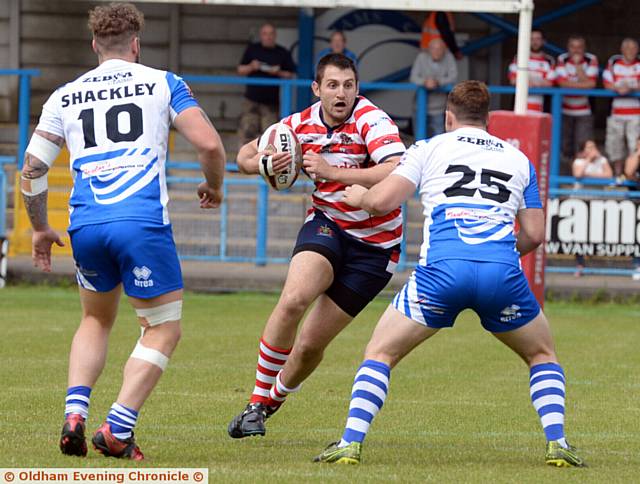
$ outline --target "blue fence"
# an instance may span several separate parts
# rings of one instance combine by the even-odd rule
[[[561,185],[572,184],[579,180],[569,177],[560,177],[560,152],[562,132],[562,96],[567,95],[584,95],[592,97],[617,97],[616,93],[603,89],[588,90],[557,88],[532,88],[531,93],[551,96],[552,134],[550,169],[550,196],[616,197],[639,198],[640,192],[606,191],[589,188],[562,188]],[[228,212],[226,203],[221,207],[220,226],[220,245],[218,257],[203,256],[209,260],[234,261],[249,261],[261,264],[272,262],[282,262],[287,259],[269,257],[267,249],[269,187],[260,177],[242,179],[226,179],[224,190],[228,194],[229,187],[238,185],[255,186],[258,198],[256,220],[256,248],[254,257],[234,257],[227,255],[227,242]],[[267,79],[224,76],[183,75],[184,79],[191,84],[258,85],[280,86],[280,113],[283,118],[294,111],[295,89],[309,89],[312,80],[296,79]],[[11,157],[1,159],[5,163],[17,162],[20,167],[28,140],[30,115],[30,77],[40,75],[38,70],[0,70],[0,75],[19,76],[19,134],[17,160]],[[381,90],[406,91],[416,92],[416,117],[415,134],[417,139],[426,138],[428,90],[410,83],[397,83],[379,82],[377,83],[361,83],[360,88],[362,92]],[[0,161],[0,182],[4,187],[0,196],[0,235],[6,231],[6,178]],[[511,86],[488,86],[491,93],[501,95],[511,95],[515,93],[515,88]],[[168,176],[168,183],[195,183],[200,181],[200,177],[178,177]],[[586,186],[614,184],[614,180],[584,180],[582,184]],[[179,168],[184,169],[189,167],[190,162],[168,163],[168,169]],[[406,264],[404,249],[400,263],[401,268]],[[437,90],[447,93],[452,86],[445,86]],[[202,258],[185,254],[183,258]],[[200,169],[196,162],[190,167]],[[302,183],[312,185],[306,181],[299,181],[298,186]],[[602,269],[614,273],[614,269]],[[639,98],[640,94],[631,94]]]

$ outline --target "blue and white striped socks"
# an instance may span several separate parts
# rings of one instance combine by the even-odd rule
[[[110,425],[112,434],[118,439],[123,440],[131,437],[133,429],[137,423],[138,413],[137,411],[126,407],[115,402],[111,407],[106,420]]]
[[[361,365],[356,375],[352,389],[351,400],[348,417],[344,433],[339,444],[340,448],[354,442],[363,442],[373,419],[383,406],[387,394],[390,374],[390,367],[384,363],[373,360],[365,360]]]
[[[558,441],[563,447],[567,447],[564,432],[565,394],[565,379],[562,367],[556,363],[546,363],[533,366],[530,370],[530,393],[533,405],[538,413],[547,441]]]
[[[86,421],[88,415],[90,400],[91,388],[87,386],[74,386],[68,388],[67,392],[65,408],[65,418],[70,414],[80,414]]]

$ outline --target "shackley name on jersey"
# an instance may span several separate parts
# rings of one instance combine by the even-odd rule
[[[516,249],[516,240],[514,229],[516,215],[521,208],[542,208],[539,195],[535,170],[524,154],[506,142],[478,128],[465,127],[434,137],[428,142],[420,141],[409,148],[392,174],[402,176],[413,182],[419,190],[424,210],[424,240],[421,248],[419,265],[426,265],[440,260],[459,259],[476,261],[505,263],[519,267],[519,254]]]
[[[126,98],[145,95],[153,95],[156,84],[141,83],[130,86],[126,86],[114,87],[106,89],[100,89],[94,92],[90,90],[74,92],[70,94],[66,94],[61,97],[62,104],[62,108],[68,107],[66,106],[98,101],[99,100],[103,101]]]
[[[83,226],[121,220],[139,220],[158,225],[170,224],[167,209],[168,195],[165,172],[165,162],[170,124],[181,111],[198,105],[190,90],[182,79],[172,73],[117,59],[110,59],[54,92],[44,105],[37,129],[63,137],[70,152],[70,164],[74,185],[70,200],[70,230]]]

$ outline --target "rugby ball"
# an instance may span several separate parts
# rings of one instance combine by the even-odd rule
[[[270,155],[262,156],[259,161],[259,172],[274,190],[283,190],[291,187],[298,177],[302,164],[302,155],[301,146],[294,131],[287,125],[282,123],[276,123],[267,128],[258,140],[258,151],[263,152],[277,153],[288,152],[292,154],[289,166],[283,171],[276,173],[273,170]]]

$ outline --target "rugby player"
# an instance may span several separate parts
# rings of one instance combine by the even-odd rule
[[[132,435],[140,409],[163,373],[181,335],[182,277],[167,210],[168,196],[164,168],[170,123],[196,148],[206,181],[197,188],[201,208],[215,208],[221,203],[225,152],[218,134],[184,82],[172,73],[153,69],[139,64],[140,47],[139,34],[143,26],[143,15],[132,4],[111,4],[96,7],[89,13],[89,27],[93,34],[92,47],[98,58],[99,66],[56,90],[44,104],[39,122],[27,148],[22,173],[22,192],[33,229],[33,259],[35,265],[45,271],[51,271],[51,246],[63,244],[47,220],[47,173],[65,141],[69,151],[74,185],[70,200],[70,235],[82,308],[82,320],[71,345],[65,415],[60,445],[63,454],[83,456],[87,453],[85,430],[91,392],[105,364],[108,339],[116,317],[120,296],[123,288],[135,310],[142,334],[125,366],[121,389],[104,422],[95,433],[92,440],[94,447],[105,456],[142,460],[143,456]]]
[[[288,394],[296,391],[322,360],[324,348],[387,284],[397,263],[402,232],[402,220],[399,204],[383,216],[371,216],[364,211],[347,206],[341,201],[346,185],[358,184],[369,187],[385,178],[393,169],[405,149],[396,126],[386,113],[358,94],[358,75],[354,63],[342,54],[330,54],[320,60],[312,87],[314,94],[321,99],[308,108],[281,120],[295,131],[302,147],[304,169],[315,182],[311,209],[298,235],[285,284],[278,302],[267,321],[260,341],[255,386],[246,409],[233,419],[228,427],[228,434],[234,438],[265,434],[264,420],[278,409]],[[259,174],[259,163],[266,162],[270,156],[275,171],[283,170],[291,159],[288,153],[275,154],[258,151],[258,139],[242,146],[238,154],[238,164],[243,173]],[[307,316],[296,340],[297,328],[305,312],[315,302]]]
[[[464,81],[449,93],[446,115],[446,133],[427,141],[419,141],[408,149],[397,167],[389,177],[369,189],[356,185],[347,189],[343,202],[377,216],[388,213],[419,190],[425,214],[424,237],[418,264],[408,281],[382,316],[365,351],[364,361],[356,373],[346,426],[341,440],[330,445],[313,460],[317,462],[356,464],[360,462],[362,444],[371,423],[386,399],[391,369],[414,348],[442,328],[452,327],[461,310],[469,308],[479,315],[482,326],[522,358],[530,369],[530,396],[541,421],[547,442],[545,461],[549,465],[582,467],[585,463],[566,440],[564,430],[565,394],[565,374],[558,361],[548,323],[529,287],[520,265],[520,256],[532,251],[544,241],[544,215],[538,189],[535,169],[523,153],[486,131],[490,97],[486,85],[477,81]],[[521,227],[516,235],[514,228],[516,218]]]

